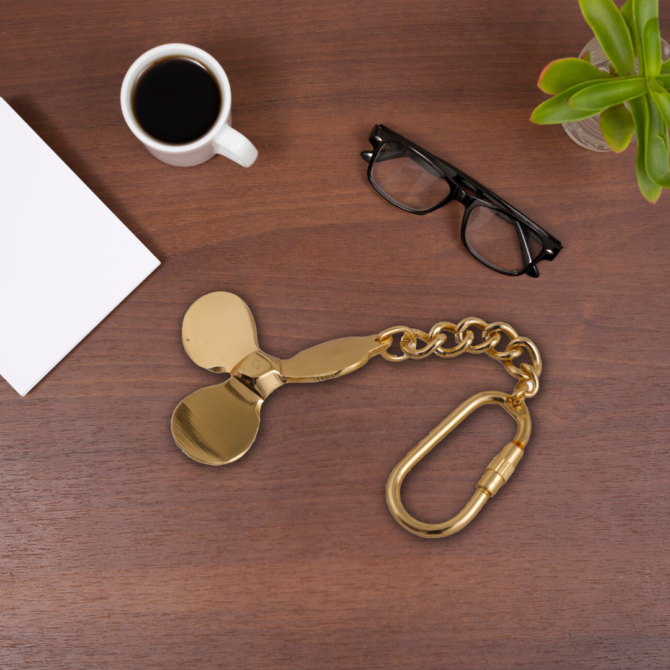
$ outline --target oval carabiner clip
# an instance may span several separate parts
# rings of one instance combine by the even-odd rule
[[[524,401],[514,406],[512,395],[500,392],[483,392],[473,396],[463,403],[444,420],[397,464],[389,478],[386,489],[387,503],[392,514],[401,526],[413,534],[427,538],[437,538],[449,536],[461,530],[473,520],[487,502],[509,479],[522,457],[531,433],[531,422],[529,413]],[[417,463],[421,460],[457,426],[478,408],[489,404],[499,405],[517,421],[517,430],[515,438],[489,464],[484,475],[478,483],[476,492],[459,514],[446,522],[435,524],[430,524],[419,521],[410,515],[403,506],[400,494],[402,482]]]

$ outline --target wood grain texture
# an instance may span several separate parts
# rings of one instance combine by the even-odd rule
[[[272,2],[268,0],[103,2],[0,0],[0,93],[164,264],[24,399],[0,382],[0,669],[327,669],[557,668],[593,670],[666,668],[670,663],[670,576],[668,414],[668,278],[670,197],[645,205],[634,184],[633,154],[599,155],[580,150],[558,127],[533,127],[527,117],[544,96],[534,87],[539,70],[552,59],[578,53],[590,36],[575,0],[512,0]],[[535,427],[529,450],[511,482],[464,533],[433,543],[406,534],[387,513],[384,484],[395,463],[462,400],[481,389],[512,390],[512,380],[486,356],[391,365],[377,358],[355,375],[320,385],[287,387],[266,402],[258,440],[244,460],[222,470],[191,463],[172,443],[168,419],[179,400],[213,378],[189,362],[180,344],[181,318],[194,299],[215,289],[236,292],[253,308],[263,349],[281,358],[330,338],[371,333],[401,323],[426,329],[436,321],[471,316],[507,321],[538,344],[546,361],[540,395],[529,403]],[[497,276],[473,260],[457,240],[461,211],[457,204],[420,219],[389,206],[369,188],[358,152],[367,148],[367,133],[376,122],[383,122],[477,177],[555,234],[566,248],[554,264],[542,263],[540,280]],[[219,157],[195,169],[169,168],[151,157],[124,126],[117,97],[125,70],[143,50],[172,40],[196,44],[218,57],[232,80],[234,125],[257,145],[261,156],[249,171]],[[461,509],[488,461],[513,434],[512,421],[494,407],[477,413],[413,472],[404,488],[409,509],[427,520],[440,521]],[[668,6],[661,25],[670,32]]]

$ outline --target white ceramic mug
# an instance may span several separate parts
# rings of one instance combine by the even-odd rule
[[[218,153],[245,167],[250,167],[255,161],[259,153],[250,140],[231,127],[231,89],[227,76],[218,61],[201,49],[185,44],[174,43],[158,46],[148,51],[138,58],[129,69],[124,78],[121,90],[121,108],[126,122],[133,133],[145,146],[150,153],[160,160],[168,164],[181,167],[194,166],[205,162]],[[205,66],[217,81],[221,94],[221,108],[216,121],[210,130],[202,137],[192,142],[184,144],[171,144],[160,141],[147,133],[139,124],[133,111],[132,98],[136,81],[146,68],[156,62],[171,57],[186,57],[197,61]]]

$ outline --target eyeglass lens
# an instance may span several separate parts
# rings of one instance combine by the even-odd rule
[[[411,149],[397,143],[387,142],[381,148],[375,159],[371,171],[371,179],[378,189],[392,201],[405,207],[417,211],[422,211],[432,208],[444,200],[450,193],[450,185],[435,169],[432,165]]]
[[[540,238],[528,227],[522,223],[497,212],[493,209],[483,206],[476,206],[471,210],[466,223],[465,236],[467,244],[474,253],[491,265],[504,271],[513,272],[521,271],[533,260],[537,259],[543,249],[543,244]],[[523,247],[527,248],[530,259],[522,253]]]

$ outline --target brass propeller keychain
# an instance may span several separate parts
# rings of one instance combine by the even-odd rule
[[[242,457],[254,442],[260,423],[260,406],[272,392],[284,384],[324,381],[352,373],[378,354],[392,362],[424,358],[432,354],[445,358],[454,357],[463,353],[486,354],[504,365],[509,374],[518,380],[512,394],[494,391],[478,393],[460,405],[397,464],[390,476],[386,488],[388,506],[395,519],[408,531],[422,537],[435,538],[451,535],[465,527],[508,480],[522,457],[531,432],[531,422],[525,400],[537,394],[542,366],[539,351],[532,341],[518,335],[508,324],[497,322],[489,324],[477,318],[467,318],[457,324],[438,322],[428,333],[403,326],[390,328],[376,335],[342,338],[317,345],[283,361],[260,350],[253,315],[242,299],[232,293],[216,292],[201,297],[186,311],[181,334],[186,352],[197,365],[213,372],[231,374],[225,382],[198,390],[180,402],[172,415],[172,433],[176,443],[190,458],[207,465],[228,464]],[[517,423],[516,435],[491,462],[477,485],[476,492],[460,513],[444,523],[428,524],[415,519],[404,508],[400,495],[402,482],[412,468],[472,412],[488,403],[501,406]],[[395,335],[400,335],[401,354],[395,355],[388,352]],[[526,350],[532,362],[516,366],[513,361]],[[503,334],[510,339],[504,351],[495,350]],[[455,337],[455,347],[444,348],[449,333]],[[476,344],[473,328],[481,330],[481,341]]]

